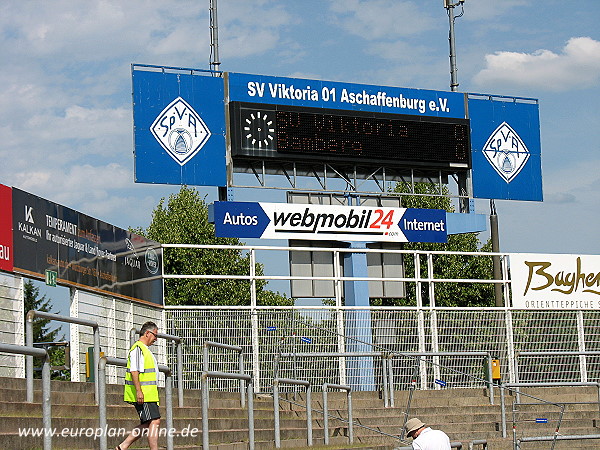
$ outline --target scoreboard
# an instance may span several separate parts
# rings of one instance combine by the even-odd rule
[[[373,179],[379,185],[406,179],[439,179],[443,182],[452,177],[471,197],[539,201],[543,199],[541,169],[541,146],[538,103],[537,99],[444,91],[227,72],[217,74],[202,70],[139,65],[132,65],[134,128],[135,182],[230,187],[236,186],[234,174],[254,174],[264,188],[265,175],[284,175],[289,178],[302,177],[337,177],[355,180]]]
[[[341,161],[365,164],[384,164],[391,167],[412,166],[471,168],[469,119],[422,116],[277,105],[230,102],[232,141],[232,156],[273,159],[287,159],[329,162]]]

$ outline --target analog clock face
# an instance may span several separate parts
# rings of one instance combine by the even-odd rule
[[[243,136],[247,147],[258,149],[274,149],[275,132],[275,122],[274,113],[269,113],[262,111],[254,111],[250,110],[245,112],[243,119]]]

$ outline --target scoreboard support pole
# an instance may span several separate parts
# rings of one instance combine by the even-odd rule
[[[344,284],[345,306],[365,306],[366,310],[349,310],[345,312],[348,316],[346,322],[347,326],[345,334],[348,338],[346,348],[348,352],[371,352],[373,342],[371,320],[371,312],[368,308],[370,304],[368,280],[346,280]],[[373,356],[347,359],[347,383],[354,390],[372,391],[376,390],[373,360]],[[344,254],[344,277],[367,277],[367,254],[360,252],[353,252]],[[349,248],[363,249],[367,247],[365,242],[351,242]]]

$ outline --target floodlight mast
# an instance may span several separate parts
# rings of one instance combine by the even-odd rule
[[[457,91],[459,84],[457,80],[456,54],[454,32],[454,22],[457,17],[461,17],[464,13],[464,9],[463,5],[465,0],[458,0],[456,3],[451,0],[443,0],[444,4],[444,7],[447,11],[449,19],[449,36],[450,58],[450,65],[451,83],[450,85],[451,91]],[[462,10],[459,16],[454,16],[454,8],[457,6],[461,6]]]
[[[210,19],[210,47],[211,51],[210,64],[210,68],[215,71],[219,70],[220,63],[219,59],[218,38],[218,31],[217,8],[217,0],[210,0],[209,7]],[[213,76],[217,76],[217,74],[213,72]]]

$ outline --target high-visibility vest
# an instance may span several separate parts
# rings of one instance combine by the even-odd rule
[[[130,349],[129,354],[137,347],[141,349],[144,360],[144,372],[139,372],[139,379],[141,388],[144,395],[144,402],[159,402],[159,397],[157,383],[157,375],[158,371],[154,363],[154,359],[149,349],[138,340]],[[127,366],[127,371],[125,376],[124,401],[129,402],[137,402],[136,391],[130,371],[130,359],[128,355]]]

